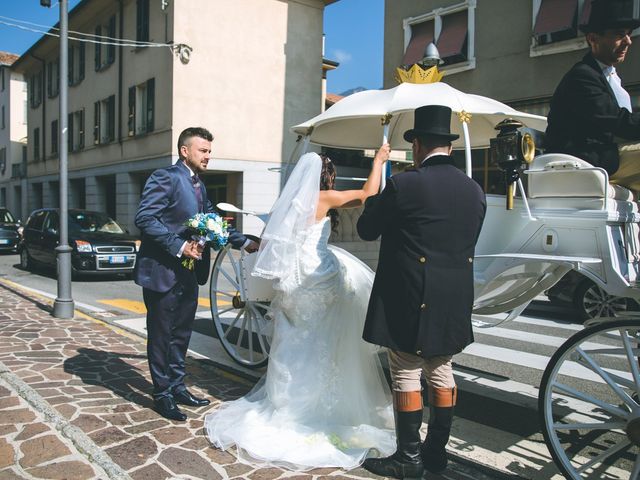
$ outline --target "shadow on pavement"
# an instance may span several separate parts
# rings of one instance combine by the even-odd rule
[[[138,367],[127,362],[126,359],[138,361],[143,360],[146,367],[146,355],[126,354],[84,348],[80,348],[77,355],[68,359],[64,363],[65,372],[76,375],[86,384],[106,387],[118,395],[145,408],[149,408],[153,406],[150,396],[154,386],[145,378],[143,371]]]

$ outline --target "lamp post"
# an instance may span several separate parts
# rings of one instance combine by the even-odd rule
[[[60,244],[56,247],[57,259],[57,296],[54,302],[53,316],[57,318],[72,318],[74,313],[74,302],[71,296],[71,253],[72,249],[69,245],[68,238],[68,149],[67,141],[68,133],[68,107],[67,103],[68,93],[68,0],[59,0],[60,14],[60,60],[59,115],[59,163],[60,172],[59,176],[60,198]],[[51,4],[46,0],[40,0],[45,2]]]

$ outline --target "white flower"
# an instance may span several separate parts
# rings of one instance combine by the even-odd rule
[[[208,218],[206,222],[206,228],[209,230],[213,231],[215,228],[217,224],[217,222],[212,218]]]
[[[195,229],[196,228],[198,228],[199,224],[198,220],[194,218],[189,221],[189,226]]]

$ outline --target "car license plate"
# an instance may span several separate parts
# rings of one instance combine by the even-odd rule
[[[126,263],[127,259],[127,257],[123,256],[110,256],[109,259],[109,263],[112,264],[119,264]]]
[[[8,244],[11,242],[7,239],[0,239],[0,244]]]

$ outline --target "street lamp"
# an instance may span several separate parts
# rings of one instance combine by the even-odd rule
[[[59,148],[60,172],[59,176],[60,198],[60,244],[56,247],[57,257],[57,296],[54,302],[53,316],[57,318],[73,318],[74,310],[74,302],[71,296],[71,255],[72,249],[69,245],[68,238],[68,154],[67,136],[68,120],[67,114],[68,110],[67,98],[68,94],[68,0],[59,0],[60,14],[60,54],[59,121]],[[40,0],[43,5],[47,2],[50,6],[50,0]]]

